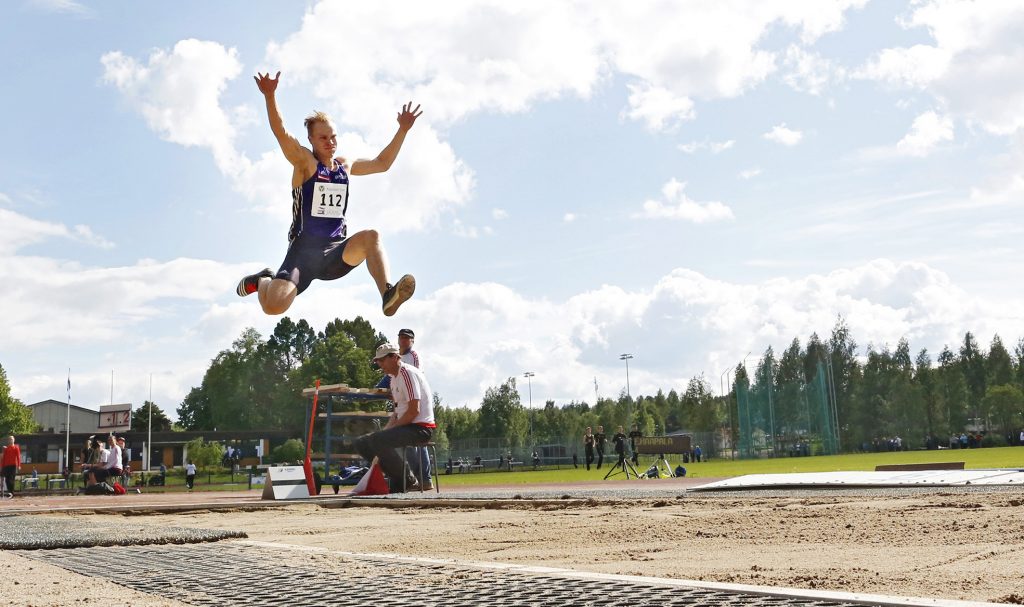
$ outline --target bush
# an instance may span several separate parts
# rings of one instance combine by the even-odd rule
[[[293,462],[301,461],[305,455],[305,447],[302,441],[298,439],[289,439],[279,446],[273,449],[271,454],[274,463]]]

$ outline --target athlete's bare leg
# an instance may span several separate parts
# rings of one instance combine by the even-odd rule
[[[374,229],[361,230],[349,238],[342,256],[343,261],[350,266],[357,266],[365,261],[368,270],[382,296],[386,290],[388,283],[389,266],[386,254],[381,245],[379,233]]]
[[[387,256],[381,244],[379,233],[374,229],[360,231],[349,238],[342,256],[343,261],[350,266],[355,266],[365,261],[369,272],[374,280],[383,300],[384,315],[392,316],[400,305],[412,295],[415,289],[415,279],[410,275],[404,275],[393,286],[389,281],[389,270]]]
[[[264,277],[259,280],[258,296],[259,301],[265,313],[269,315],[279,315],[287,311],[294,300],[297,293],[297,287],[291,280]]]

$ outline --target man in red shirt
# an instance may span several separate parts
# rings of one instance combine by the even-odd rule
[[[1,466],[2,466],[2,474],[6,482],[7,487],[7,491],[13,495],[15,487],[15,478],[21,467],[21,455],[19,446],[15,444],[15,440],[13,436],[8,436],[5,441],[6,446],[3,451]]]

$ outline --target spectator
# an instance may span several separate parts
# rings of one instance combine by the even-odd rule
[[[540,457],[537,451],[533,451],[532,456],[532,462],[534,470],[538,469],[541,461]]]
[[[186,485],[189,491],[193,490],[196,473],[196,467],[191,460],[188,460],[185,468],[186,478]]]
[[[696,463],[702,462],[702,452],[701,448],[698,444],[694,449],[694,457],[693,461]]]
[[[2,456],[0,456],[0,469],[2,469],[2,474],[7,486],[7,490],[13,497],[15,490],[15,478],[21,468],[22,461],[20,448],[15,442],[14,436],[8,436],[5,440],[5,445]]]
[[[597,461],[596,468],[600,469],[603,463],[607,439],[602,425],[598,425],[597,431],[594,435],[594,443],[597,456]]]
[[[576,452],[574,452],[572,456],[572,460],[574,468],[574,469],[578,469],[578,456]]]
[[[130,454],[126,446],[125,438],[122,436],[116,439],[117,444],[121,452],[121,485],[127,488],[130,484],[131,479]]]
[[[632,461],[634,465],[638,465],[638,454],[636,444],[636,439],[643,436],[639,429],[637,424],[634,424],[629,434],[629,438],[632,455]]]
[[[94,468],[99,468],[104,460],[104,456],[102,446],[99,440],[94,435],[86,441],[86,447],[83,451],[82,458],[82,468],[83,480],[86,487],[96,483]]]
[[[121,450],[117,443],[115,436],[111,433],[107,438],[107,449],[103,455],[100,465],[92,468],[94,474],[95,482],[105,482],[109,480],[109,484],[113,484],[122,475],[121,460]]]
[[[618,458],[618,463],[620,466],[624,463],[626,443],[627,437],[623,430],[623,426],[618,426],[617,432],[612,439],[614,445],[614,449]],[[622,466],[624,470],[626,466]]]
[[[587,427],[584,437],[585,461],[586,469],[590,470],[591,465],[594,461],[594,456],[595,438],[592,432],[592,427]]]

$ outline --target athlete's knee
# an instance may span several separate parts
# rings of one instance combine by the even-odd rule
[[[374,229],[368,229],[360,231],[364,239],[364,243],[367,248],[375,248],[379,246],[381,241],[380,235],[378,231]]]
[[[287,311],[294,299],[296,292],[296,288],[294,284],[289,281],[283,280],[273,280],[267,288],[260,300],[264,312],[269,315],[280,315]]]

